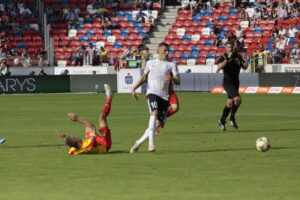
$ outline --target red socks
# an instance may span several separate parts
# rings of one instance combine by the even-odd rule
[[[105,105],[102,111],[102,114],[103,112],[105,116],[108,116],[110,112],[111,108],[112,96],[108,96],[106,100]]]

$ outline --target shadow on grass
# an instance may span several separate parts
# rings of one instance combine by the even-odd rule
[[[255,148],[255,147],[251,148],[242,148],[230,149],[232,148],[226,149],[220,149],[204,150],[193,150],[181,151],[177,151],[173,150],[161,151],[164,153],[195,153],[207,153],[222,152],[239,151],[258,151]],[[276,150],[293,149],[300,149],[300,147],[271,147],[271,150]]]
[[[243,130],[237,130],[229,128],[227,131],[223,131],[225,132],[219,130],[213,131],[194,131],[176,132],[173,133],[177,134],[211,134],[223,134],[240,133],[256,133],[273,132],[283,132],[296,131],[300,131],[300,128],[281,129],[277,129],[259,130],[255,129]]]
[[[16,146],[0,146],[0,150],[1,148],[3,149],[7,149],[22,148],[43,148],[56,147],[67,146],[63,144],[54,144],[50,145],[48,144],[46,145],[30,145],[26,146],[28,145]]]

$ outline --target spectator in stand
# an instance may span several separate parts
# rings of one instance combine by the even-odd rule
[[[299,64],[300,53],[300,49],[299,44],[294,47],[296,48],[293,48],[290,54],[290,59],[291,57],[290,63],[293,64]]]
[[[5,76],[10,76],[11,73],[9,69],[10,68],[8,64],[7,63],[6,59],[2,60],[0,60],[0,75]]]
[[[143,6],[144,0],[136,0],[135,2],[135,6],[136,10],[138,8],[143,8]]]
[[[118,0],[112,0],[111,3],[112,9],[115,11],[120,10],[120,1]]]
[[[31,67],[31,59],[28,53],[24,50],[22,53],[22,66],[25,67]]]
[[[275,7],[272,7],[270,15],[270,19],[276,20],[278,17],[278,15],[275,9]]]
[[[278,20],[279,19],[286,19],[287,17],[287,11],[285,7],[284,6],[284,5],[280,6],[277,7],[279,7],[277,11]]]
[[[145,2],[143,4],[143,9],[146,10],[153,10],[153,2],[154,4],[153,0],[145,0]]]
[[[76,67],[79,63],[81,67],[83,64],[83,60],[85,53],[85,46],[83,45],[81,46],[77,49],[77,50],[76,58],[77,56],[76,60],[75,65]]]
[[[38,74],[39,76],[43,76],[47,75],[44,71],[44,69],[41,69]]]
[[[269,15],[267,8],[265,7],[262,8],[261,19],[263,20],[267,20],[272,19],[270,17],[270,13]]]
[[[105,21],[101,22],[101,27],[107,28],[110,29],[118,29],[119,27],[119,26],[116,22],[112,21],[110,17],[109,16],[105,16],[103,20]]]
[[[37,53],[38,63],[38,65],[39,67],[44,66],[48,66],[47,52],[49,48],[45,49],[46,50],[42,49],[39,49]]]
[[[108,14],[108,10],[105,8],[103,2],[100,7],[97,11],[97,17],[103,18]]]
[[[284,30],[282,26],[280,26],[278,31],[278,35],[281,36],[286,36],[287,35],[287,31],[285,29]]]
[[[3,48],[0,47],[0,60],[2,60],[6,59],[6,53],[3,49]]]
[[[145,21],[146,15],[143,13],[141,8],[138,8],[138,14],[137,12],[135,21],[141,23],[145,23]]]
[[[105,63],[109,62],[108,61],[108,51],[103,48],[105,47],[101,47],[98,53],[99,57],[99,60],[100,64]]]
[[[68,25],[69,29],[71,29],[75,26],[76,22],[77,21],[79,16],[77,16],[74,10],[73,11],[68,13],[66,17],[66,18],[68,21]]]
[[[277,27],[273,27],[272,36],[276,38],[279,34],[279,31],[275,28]]]
[[[96,16],[97,12],[97,8],[96,10],[92,4],[89,4],[87,7],[87,11],[91,17],[92,17]]]
[[[235,34],[237,38],[237,39],[239,42],[243,42],[243,36],[244,38],[243,31],[241,28],[241,26],[238,26],[238,28],[235,32]]]
[[[293,28],[291,23],[289,26],[288,34],[287,32],[287,34],[289,38],[295,38],[298,31],[294,26]]]
[[[25,6],[24,4],[20,6],[19,11],[21,17],[24,18],[29,18],[33,16],[33,15],[30,9],[26,7]]]
[[[190,8],[190,1],[188,0],[179,0],[177,1],[181,3],[181,8],[178,9],[178,13],[180,10],[190,10],[191,6]]]
[[[277,47],[280,51],[284,52],[287,42],[287,38],[283,36],[281,36],[277,38],[276,45],[276,49]]]
[[[93,61],[95,48],[94,48],[92,44],[89,44],[87,48],[85,50],[84,65],[93,65]]]
[[[254,12],[253,17],[255,20],[261,20],[262,16],[261,10],[259,8],[255,8]]]
[[[234,44],[234,48],[236,52],[245,52],[244,46],[243,45],[240,41],[236,40],[235,40],[233,44]]]

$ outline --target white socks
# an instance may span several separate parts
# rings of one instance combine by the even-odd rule
[[[156,116],[154,116],[150,115],[149,124],[148,128],[147,128],[142,137],[138,140],[137,141],[138,145],[141,145],[149,136],[149,147],[154,147],[154,138],[156,127]]]

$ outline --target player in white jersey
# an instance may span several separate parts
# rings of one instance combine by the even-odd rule
[[[134,153],[137,152],[142,143],[149,138],[148,152],[155,152],[154,138],[155,132],[157,126],[156,121],[158,120],[159,123],[163,123],[167,113],[169,106],[168,97],[169,99],[169,86],[172,80],[176,84],[180,84],[180,79],[178,70],[177,65],[173,63],[168,61],[169,47],[167,43],[160,43],[157,50],[158,58],[147,62],[146,67],[144,73],[140,79],[132,89],[132,96],[138,101],[138,97],[135,91],[138,88],[147,81],[147,96],[150,112],[150,116],[149,125],[145,132],[141,138],[137,140],[130,150],[130,153]]]

